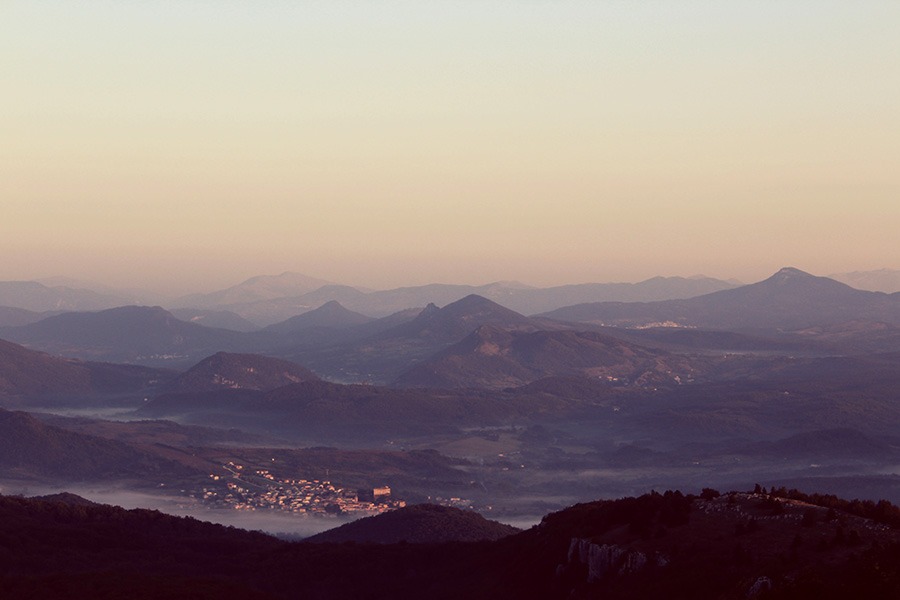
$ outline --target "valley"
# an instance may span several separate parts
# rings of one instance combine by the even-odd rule
[[[0,600],[899,600],[900,589],[900,2],[607,2],[599,1],[259,2],[59,2],[7,0],[0,16]]]
[[[408,538],[443,543],[436,531],[450,531],[460,539],[506,540],[537,534],[557,511],[572,511],[600,499],[657,498],[663,489],[692,495],[692,528],[707,528],[706,518],[725,519],[742,534],[775,518],[802,522],[812,509],[757,495],[710,497],[708,491],[770,488],[800,499],[812,494],[900,504],[900,343],[899,296],[864,291],[785,268],[765,281],[680,299],[580,305],[530,317],[483,296],[469,294],[440,307],[431,302],[384,316],[354,312],[326,295],[347,290],[327,284],[316,292],[323,305],[266,327],[249,326],[216,304],[182,313],[188,322],[163,308],[134,306],[87,312],[64,312],[0,330],[0,415],[0,494],[72,499],[146,509],[272,534],[288,541],[309,538],[346,560],[355,550],[330,550],[329,541],[360,539],[400,548]],[[577,590],[615,589],[615,580],[595,574],[592,534],[583,530],[559,544],[556,583],[535,583]],[[624,556],[671,555],[668,545],[631,541]],[[890,541],[894,531],[881,525],[842,525],[846,531]],[[280,595],[248,574],[241,585]],[[829,529],[808,543],[829,546],[836,534]],[[625,539],[615,531],[605,538],[604,553]],[[454,590],[435,569],[424,565],[430,579]],[[233,290],[211,298],[229,302],[242,295]],[[285,291],[265,287],[272,303]],[[345,585],[331,579],[326,596]],[[836,565],[848,559],[835,545]],[[509,524],[532,529],[519,535]]]
[[[206,500],[206,506],[260,506],[263,500],[239,500],[211,478],[239,486],[227,464],[274,473],[283,481],[331,481],[348,501],[356,490],[387,486],[398,501],[457,503],[506,520],[528,518],[575,503],[663,489],[740,488],[758,482],[900,501],[897,467],[900,462],[899,345],[895,318],[899,297],[861,290],[785,268],[766,281],[686,298],[635,304],[594,304],[532,318],[471,293],[441,308],[432,303],[383,317],[353,312],[325,295],[346,292],[327,283],[317,291],[322,306],[254,331],[218,329],[180,320],[164,309],[136,307],[54,315],[30,325],[5,327],[0,333],[21,343],[4,342],[0,390],[6,411],[9,446],[1,475],[9,480],[64,489],[69,482],[104,481],[143,492]],[[585,309],[642,310],[662,326],[602,324]],[[236,290],[206,298],[209,311],[221,310],[239,294]],[[696,311],[720,320],[672,326]],[[269,286],[267,302],[289,290]]]

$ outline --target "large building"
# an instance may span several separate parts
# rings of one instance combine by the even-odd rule
[[[377,502],[390,499],[391,495],[391,489],[387,486],[378,487],[367,489],[361,489],[357,491],[358,501]]]

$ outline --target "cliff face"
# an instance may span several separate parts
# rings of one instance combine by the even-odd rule
[[[581,564],[588,567],[587,583],[598,582],[608,574],[617,575],[623,575],[638,572],[649,566],[662,567],[668,565],[669,558],[657,552],[650,556],[642,552],[612,544],[596,544],[586,539],[572,537],[567,556],[567,565]]]

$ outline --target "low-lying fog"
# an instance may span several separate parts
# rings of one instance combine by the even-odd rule
[[[103,489],[93,486],[84,487],[72,486],[64,488],[43,487],[12,482],[1,482],[0,493],[5,495],[40,496],[69,492],[98,503],[113,505],[128,509],[140,508],[157,510],[170,515],[194,517],[199,520],[296,539],[308,537],[358,519],[360,516],[319,516],[260,511],[244,511],[206,508],[190,498],[143,493],[124,489]]]
[[[259,531],[289,539],[305,538],[361,518],[361,516],[321,516],[293,514],[271,511],[243,511],[207,508],[190,498],[160,494],[151,494],[124,489],[105,489],[94,486],[71,486],[60,488],[13,481],[0,481],[0,494],[33,497],[69,492],[95,502],[130,509],[140,508],[157,510],[170,515],[192,517],[203,521],[255,531]],[[532,515],[500,515],[487,517],[522,529],[527,529],[540,522],[544,514]]]
[[[131,421],[142,420],[135,417],[135,413],[133,408],[109,407],[96,407],[74,408],[50,406],[51,407],[28,407],[28,412],[36,415],[43,414],[47,414],[65,417],[87,418],[112,421],[121,421],[126,422]]]

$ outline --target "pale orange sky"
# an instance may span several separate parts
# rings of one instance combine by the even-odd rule
[[[502,279],[544,285],[593,281],[636,281],[656,275],[706,275],[755,281],[788,264],[819,274],[900,266],[900,2],[581,2],[577,1],[261,2],[57,2],[12,0],[0,7],[0,281],[61,275],[180,292],[224,287],[254,275],[290,271],[373,288],[434,282],[480,283]]]

